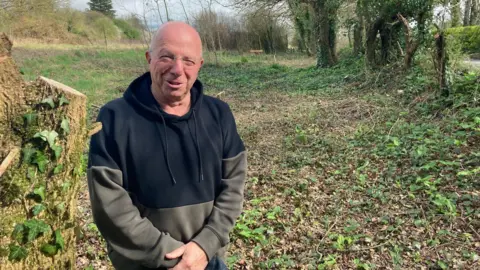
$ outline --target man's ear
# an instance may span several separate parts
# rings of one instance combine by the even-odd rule
[[[151,57],[150,52],[148,49],[145,53],[145,54],[146,59],[148,63],[149,65],[151,61]]]

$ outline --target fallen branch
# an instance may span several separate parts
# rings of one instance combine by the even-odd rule
[[[20,149],[19,147],[15,147],[15,148],[11,150],[7,156],[3,161],[0,166],[0,177],[2,176],[16,156],[19,153]]]
[[[97,133],[98,132],[102,129],[102,124],[101,122],[97,122],[93,124],[94,127],[88,132],[88,136],[90,137]]]

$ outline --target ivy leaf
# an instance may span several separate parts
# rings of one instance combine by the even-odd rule
[[[467,176],[471,175],[471,172],[469,171],[461,171],[457,173],[457,176]]]
[[[40,132],[39,132],[34,135],[34,138],[40,138],[45,141],[47,141],[50,147],[52,148],[54,145],[55,140],[58,136],[58,134],[57,132],[53,130],[51,131],[44,130]]]
[[[28,254],[28,251],[23,247],[22,247],[15,245],[11,245],[9,246],[10,252],[8,259],[11,261],[20,261],[26,258]]]
[[[54,168],[53,173],[55,175],[63,171],[63,166],[64,165],[60,164],[58,165]]]
[[[67,181],[67,182],[62,183],[62,191],[65,192],[69,189],[71,185],[70,182]]]
[[[55,158],[57,161],[60,156],[63,149],[61,146],[57,145],[54,145],[50,148],[54,151]]]
[[[45,172],[46,166],[48,164],[48,160],[44,154],[40,151],[36,151],[35,156],[35,157],[32,163],[37,164],[38,167],[40,172]]]
[[[57,205],[56,206],[57,211],[60,213],[64,211],[65,207],[65,203],[63,202],[61,203],[60,203]]]
[[[41,198],[40,202],[45,200],[45,187],[43,186],[39,186],[41,187],[35,188],[33,193]]]
[[[36,151],[35,149],[30,147],[27,147],[22,149],[23,159],[22,163],[23,162],[25,164],[29,164],[31,162],[32,158],[32,157]]]
[[[35,216],[39,215],[42,211],[46,209],[46,207],[42,204],[38,204],[36,205],[32,208],[32,212],[34,216]]]
[[[53,109],[55,106],[54,102],[52,97],[49,97],[44,99],[40,102],[43,104],[47,104]]]
[[[20,244],[25,243],[25,228],[23,224],[17,224],[14,229],[12,233],[11,237],[15,240]]]
[[[58,250],[56,246],[49,244],[46,243],[41,246],[40,251],[46,255],[47,256],[52,256],[56,255],[57,251]]]
[[[28,113],[23,116],[23,117],[26,125],[28,126],[30,125],[36,120],[37,116],[35,113]]]
[[[40,220],[34,219],[29,219],[31,220],[27,220],[24,224],[28,229],[27,240],[29,242],[31,242],[39,236],[40,234],[49,232],[51,229],[49,225],[44,222]]]
[[[31,180],[35,178],[36,171],[34,167],[28,167],[27,172],[27,178]]]
[[[59,229],[58,228],[55,232],[55,243],[58,248],[62,250],[64,250],[64,240]]]
[[[68,118],[66,118],[64,117],[61,123],[61,129],[66,133],[64,134],[68,134],[70,133],[69,122]]]
[[[59,99],[59,106],[62,106],[64,104],[69,104],[69,100],[62,94],[60,98]]]

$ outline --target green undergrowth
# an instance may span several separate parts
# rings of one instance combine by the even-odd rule
[[[247,187],[248,202],[246,208],[235,228],[236,247],[243,247],[254,251],[245,256],[261,269],[303,267],[310,269],[374,269],[385,268],[408,269],[422,266],[431,269],[472,268],[480,259],[476,251],[480,212],[479,176],[480,170],[480,75],[466,70],[455,72],[450,79],[450,97],[440,97],[434,88],[434,84],[421,69],[414,69],[400,78],[388,78],[398,82],[395,89],[349,89],[350,96],[334,97],[330,104],[298,111],[298,117],[293,122],[278,153],[277,165],[271,174],[261,174],[250,178]],[[377,84],[390,84],[389,80],[377,80]],[[239,248],[233,258],[242,256]],[[383,92],[388,94],[379,95],[374,92]],[[345,119],[349,124],[343,125]]]

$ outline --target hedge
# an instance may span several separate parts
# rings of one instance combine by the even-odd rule
[[[467,27],[460,27],[450,28],[446,30],[447,38],[454,38],[460,41],[463,51],[467,53],[480,53],[480,26],[469,26]]]

